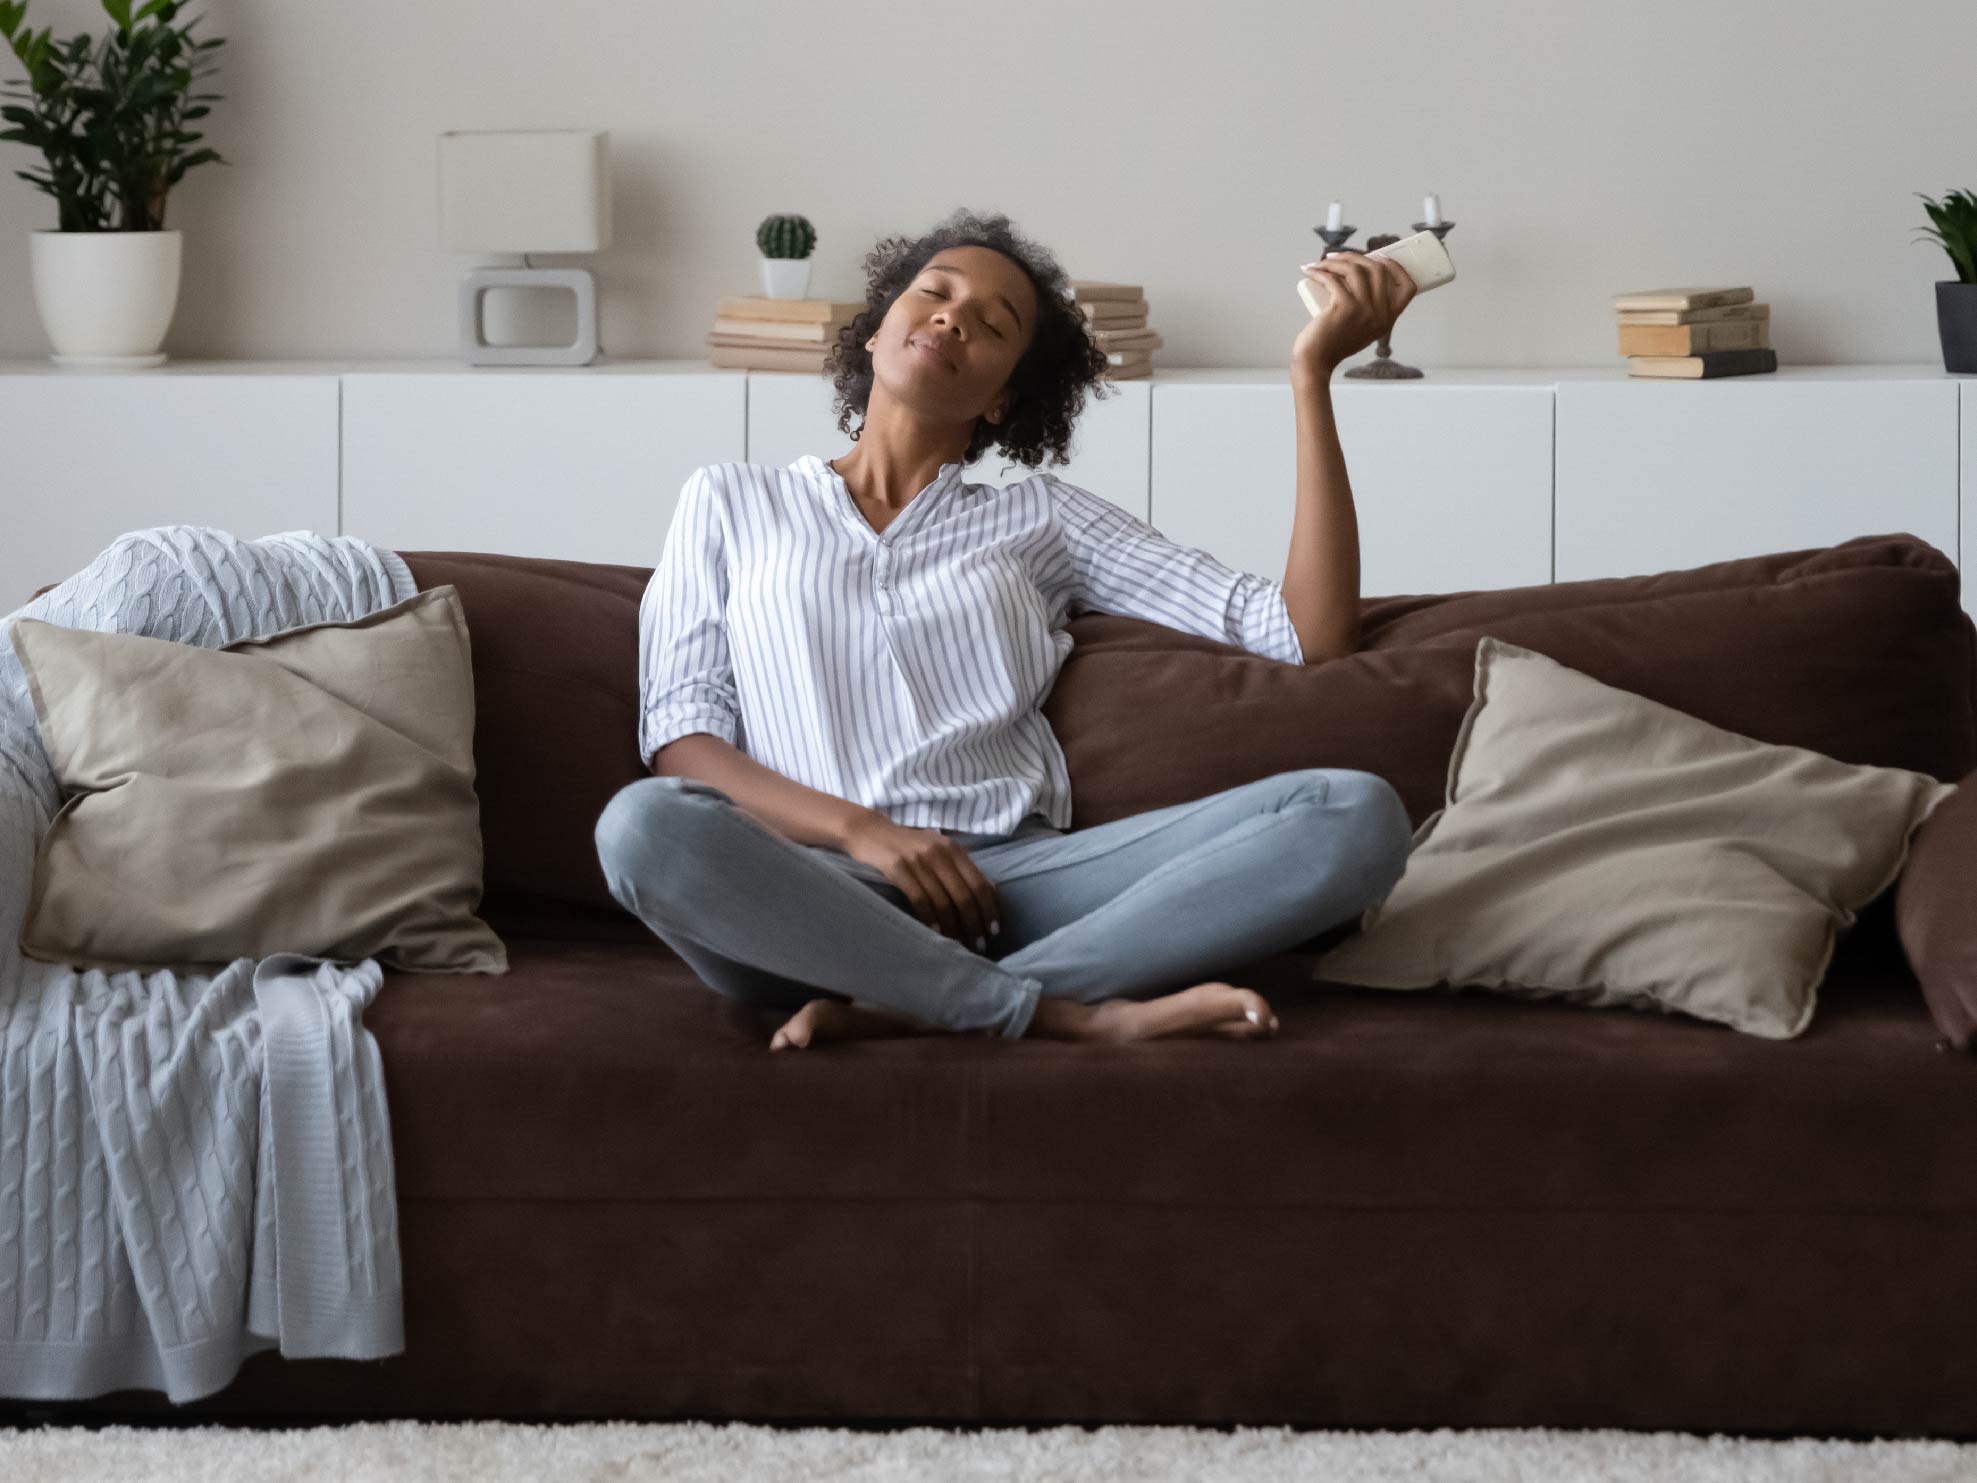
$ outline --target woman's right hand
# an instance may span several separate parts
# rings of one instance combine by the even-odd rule
[[[985,952],[994,927],[999,929],[999,910],[992,884],[984,877],[966,849],[936,829],[905,826],[875,812],[854,822],[841,847],[846,854],[875,868],[907,896],[916,915],[930,927]]]

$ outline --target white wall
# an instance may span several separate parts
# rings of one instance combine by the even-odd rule
[[[862,256],[881,236],[922,231],[956,205],[1005,211],[1078,276],[1143,282],[1164,345],[1155,365],[1277,365],[1305,316],[1292,287],[1333,195],[1363,232],[1407,230],[1428,190],[1441,193],[1460,279],[1409,308],[1396,349],[1425,366],[1616,365],[1610,294],[1660,285],[1747,280],[1773,308],[1773,342],[1784,362],[1939,362],[1931,284],[1954,275],[1915,193],[1977,187],[1977,7],[1966,0],[1713,0],[1339,3],[1335,0],[1003,0],[990,4],[641,3],[620,0],[207,0],[199,34],[226,36],[207,139],[232,162],[194,167],[172,195],[165,224],[189,234],[180,308],[164,347],[178,357],[450,356],[461,259],[436,245],[434,138],[444,128],[605,127],[613,132],[617,240],[599,258],[537,258],[600,271],[602,345],[610,356],[701,356],[719,295],[757,292],[753,227],[769,212],[805,213],[819,229],[813,295],[862,298]],[[0,155],[0,356],[46,353],[28,282],[27,229],[56,225],[54,201],[14,175],[40,155],[9,141]],[[28,22],[65,35],[109,26],[97,0],[31,0]]]

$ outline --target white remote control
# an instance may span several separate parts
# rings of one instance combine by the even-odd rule
[[[1364,254],[1369,257],[1393,258],[1406,270],[1420,293],[1448,283],[1456,276],[1452,262],[1439,235],[1429,229]],[[1313,318],[1323,312],[1331,297],[1329,288],[1307,273],[1298,279],[1297,288]]]

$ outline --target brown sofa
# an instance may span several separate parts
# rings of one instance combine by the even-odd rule
[[[770,1053],[777,1013],[725,1002],[607,894],[591,830],[610,795],[636,777],[636,619],[649,568],[448,552],[404,552],[421,586],[457,585],[474,641],[487,915],[511,948],[505,978],[391,973],[366,1019],[382,1050],[393,1124],[408,1348],[376,1364],[254,1355],[227,1391],[182,1409],[135,1391],[62,1410],[187,1419],[441,1417],[1244,1423],[1345,1427],[1613,1426],[1777,1433],[1977,1435],[1977,1158],[1977,1068],[1934,1021],[1902,937],[1955,937],[1977,884],[1977,825],[1951,807],[1898,933],[1893,888],[1842,934],[1809,1031],[1773,1042],[1680,1016],[1463,992],[1406,994],[1310,981],[1311,962],[1349,926],[1229,974],[1267,994],[1283,1028],[1266,1043],[1200,1039],[1118,1048],[933,1035]],[[1364,767],[1393,781],[1417,824],[1438,806],[1481,635],[1490,633],[1743,734],[1959,781],[1977,767],[1977,639],[1946,555],[1897,533],[1644,577],[1364,601],[1363,650],[1326,666],[1292,667],[1124,617],[1087,614],[1049,702],[1084,827],[1293,767]]]

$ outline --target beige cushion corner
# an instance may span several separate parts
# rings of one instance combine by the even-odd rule
[[[1792,1038],[1806,1029],[1840,928],[1897,879],[1916,829],[1957,787],[1917,771],[1843,763],[1822,753],[1748,738],[1582,674],[1540,653],[1486,635],[1476,649],[1474,700],[1461,725],[1451,757],[1445,806],[1418,828],[1404,874],[1386,898],[1362,917],[1359,931],[1317,959],[1315,978],[1376,988],[1487,987],[1515,996],[1684,1013],[1766,1038]]]
[[[37,959],[113,970],[227,962],[283,951],[425,971],[505,973],[506,946],[474,913],[482,890],[482,845],[473,770],[474,694],[467,628],[456,588],[439,586],[349,622],[310,624],[215,649],[142,635],[88,631],[21,617],[10,626],[46,746],[67,799],[39,842],[20,948]]]

